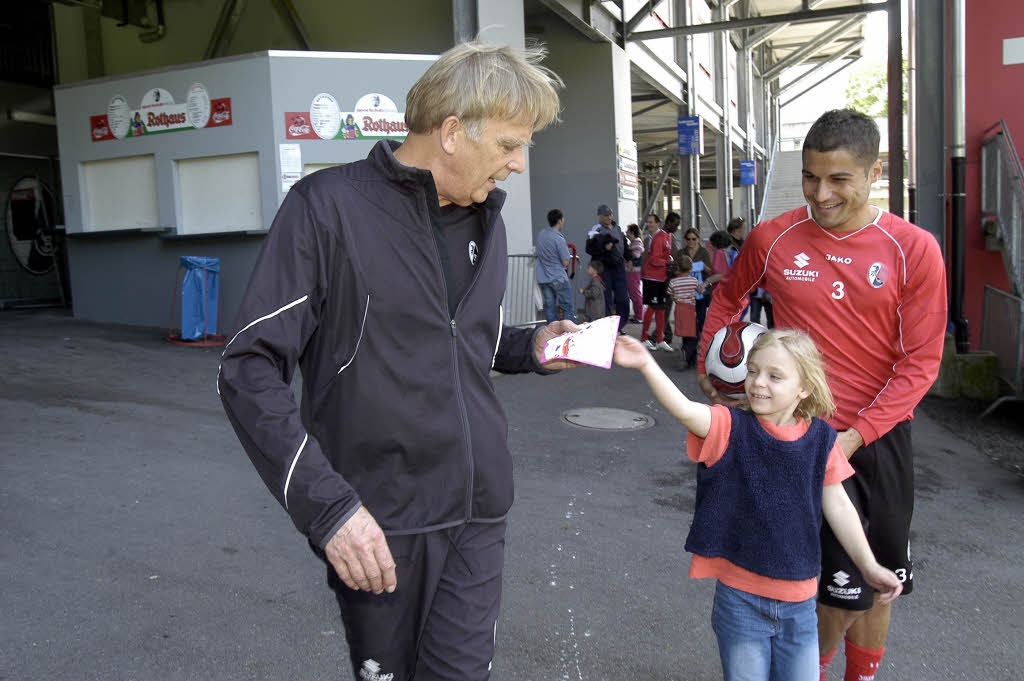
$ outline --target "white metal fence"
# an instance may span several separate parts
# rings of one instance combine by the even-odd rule
[[[544,322],[544,317],[538,313],[544,307],[536,278],[536,256],[531,254],[509,254],[506,289],[503,301],[504,323],[510,326],[528,326]]]

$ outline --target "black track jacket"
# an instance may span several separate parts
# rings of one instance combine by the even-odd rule
[[[492,190],[485,203],[485,237],[476,273],[452,319],[448,313],[446,284],[432,227],[440,212],[431,173],[402,166],[393,157],[392,143],[381,141],[365,160],[317,172],[294,185],[282,203],[257,261],[219,370],[218,390],[231,423],[260,476],[300,530],[321,549],[362,502],[387,534],[407,534],[439,529],[469,521],[499,521],[505,516],[513,501],[512,462],[507,443],[507,420],[490,381],[490,368],[507,373],[539,371],[532,349],[533,330],[503,327],[501,307],[507,272],[506,235],[500,212],[505,192]],[[301,412],[289,386],[297,363],[303,375]]]

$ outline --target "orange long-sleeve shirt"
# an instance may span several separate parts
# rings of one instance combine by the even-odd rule
[[[852,232],[838,232],[818,226],[805,205],[759,225],[751,232],[727,277],[717,286],[704,328],[702,347],[706,348],[716,330],[739,319],[750,295],[760,286],[772,294],[776,326],[801,328],[811,336],[821,351],[837,410],[830,424],[841,431],[854,426],[868,444],[879,438],[898,423],[912,418],[913,410],[937,376],[948,315],[944,263],[937,241],[926,231],[880,209],[870,224]],[[700,357],[699,370],[704,373],[704,356]]]

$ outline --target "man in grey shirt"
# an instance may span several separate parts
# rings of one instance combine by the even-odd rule
[[[558,307],[562,310],[563,319],[575,322],[575,309],[572,290],[566,270],[570,260],[570,256],[562,230],[564,223],[564,215],[560,209],[551,209],[547,216],[549,227],[538,234],[536,248],[537,261],[536,276],[542,292],[545,317],[548,323],[558,320]]]

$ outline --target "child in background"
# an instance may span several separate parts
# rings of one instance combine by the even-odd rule
[[[605,316],[605,287],[600,275],[603,270],[603,264],[599,261],[594,260],[589,263],[587,273],[592,279],[586,287],[577,290],[585,296],[585,316],[588,323]]]
[[[669,281],[668,293],[675,303],[675,320],[674,325],[675,335],[682,339],[681,352],[682,363],[680,368],[690,369],[696,365],[698,342],[697,338],[696,297],[699,281],[692,275],[693,261],[689,256],[680,254],[676,258],[677,274]]]
[[[899,578],[877,562],[867,542],[857,512],[840,482],[854,473],[836,439],[836,432],[823,420],[835,409],[818,351],[808,335],[790,328],[761,334],[749,352],[744,390],[750,406],[742,409],[692,402],[683,395],[638,341],[621,335],[617,340],[613,360],[621,366],[639,369],[662,405],[688,429],[686,453],[697,465],[696,508],[685,548],[693,554],[690,578],[717,578],[712,617],[725,680],[819,681],[819,657],[815,598],[821,562],[819,535],[822,514],[871,587],[881,591],[877,603],[889,603],[903,591]]]

